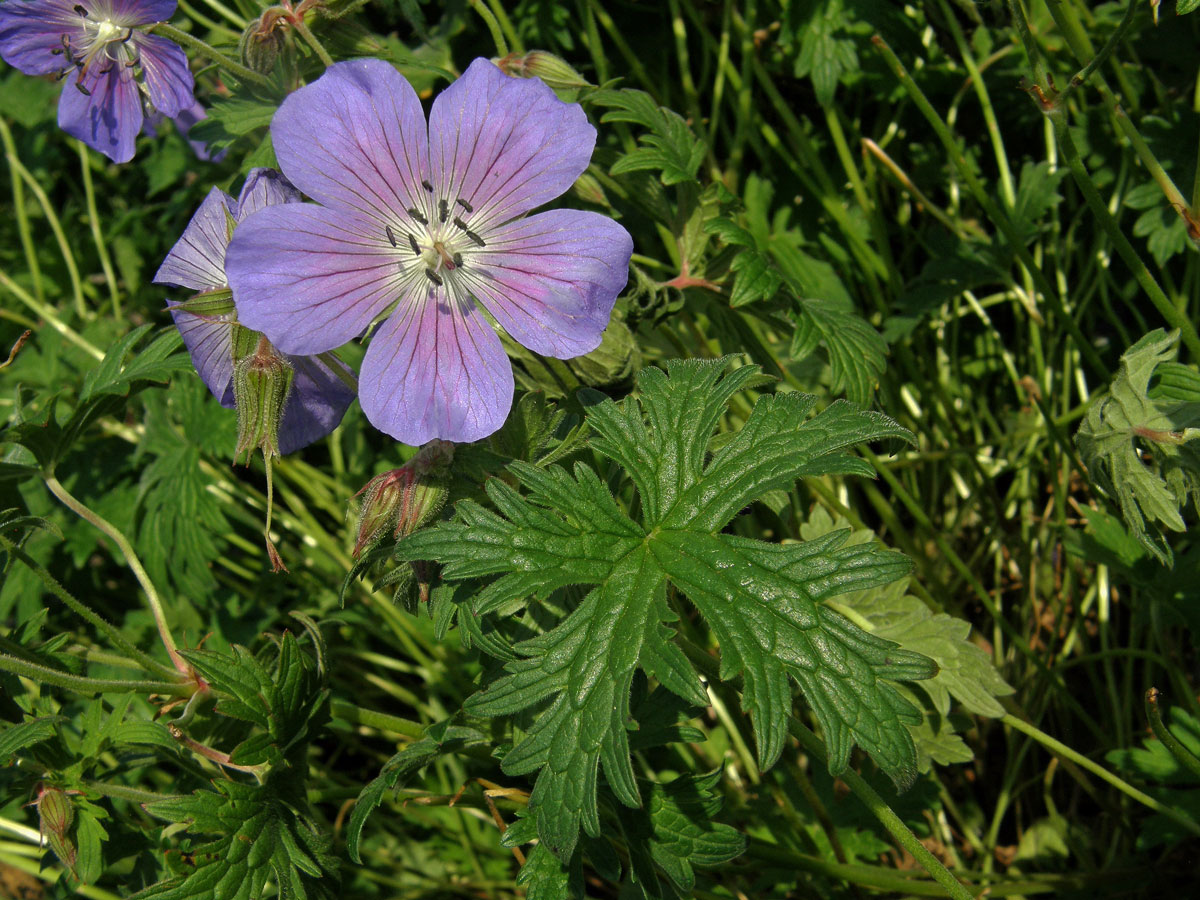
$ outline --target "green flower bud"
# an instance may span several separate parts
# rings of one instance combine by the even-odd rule
[[[62,863],[74,872],[77,853],[75,846],[68,836],[74,820],[74,806],[67,793],[57,787],[42,785],[39,789],[37,798],[34,802],[38,813],[41,833],[52,850]]]
[[[613,317],[604,333],[600,346],[589,354],[566,361],[568,365],[584,384],[597,388],[606,388],[628,381],[640,366],[640,352],[633,334],[623,321]]]
[[[278,18],[273,16],[269,12],[252,22],[239,39],[239,55],[243,64],[249,68],[262,74],[269,74],[273,69],[286,40],[282,27],[278,27]]]
[[[492,61],[503,71],[510,76],[527,78],[538,77],[554,90],[573,90],[592,86],[580,73],[559,57],[545,51],[535,50],[523,55],[513,53]]]
[[[238,442],[235,449],[235,460],[244,453],[247,464],[254,450],[260,448],[266,457],[278,456],[278,430],[294,377],[292,366],[278,353],[264,336],[235,324],[233,340],[234,370],[233,380],[234,398],[238,419]]]
[[[397,539],[412,533],[428,522],[441,511],[448,495],[448,471],[454,455],[454,443],[435,440],[424,446],[403,466],[376,476],[358,492],[363,498],[360,503],[355,546],[353,552],[355,557],[379,543],[388,531]]]

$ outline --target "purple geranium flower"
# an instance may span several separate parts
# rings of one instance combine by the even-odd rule
[[[194,82],[184,50],[168,39],[139,32],[137,27],[170,18],[176,8],[176,0],[9,0],[0,5],[0,57],[23,72],[34,75],[59,74],[67,79],[58,108],[59,127],[120,164],[134,156],[134,142],[143,125],[143,91],[151,107],[171,117],[193,105]]]
[[[237,200],[217,188],[212,189],[155,275],[154,282],[182,286],[201,292],[199,306],[210,305],[213,312],[193,313],[177,307],[170,309],[199,374],[217,400],[228,409],[235,407],[233,345],[234,329],[239,327],[228,298],[225,264],[226,250],[234,225],[261,208],[300,201],[300,194],[279,173],[266,169],[252,169]],[[283,356],[294,371],[294,378],[279,428],[278,450],[285,455],[329,434],[337,426],[355,395],[352,370],[339,361],[340,375],[324,360],[312,356]],[[222,298],[226,300],[229,312],[220,312]]]
[[[317,81],[291,94],[277,113],[270,128],[279,165],[297,187],[320,204],[289,204],[259,211],[239,227],[229,248],[227,267],[240,319],[292,354],[330,350],[363,334],[376,319],[392,309],[371,340],[361,370],[359,397],[367,417],[377,428],[410,445],[440,439],[467,443],[495,432],[511,407],[514,382],[508,358],[481,307],[518,342],[543,355],[569,359],[597,348],[617,295],[627,282],[632,240],[624,228],[600,214],[567,209],[524,215],[567,190],[588,165],[597,135],[579,105],[562,103],[541,81],[511,79],[481,58],[433,101],[428,127],[416,92],[391,65],[376,59],[333,64]]]

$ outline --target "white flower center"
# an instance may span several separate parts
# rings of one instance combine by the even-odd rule
[[[64,69],[64,74],[74,67],[80,71],[80,80],[92,64],[99,64],[104,72],[115,66],[133,67],[138,61],[137,49],[132,39],[134,33],[132,28],[119,23],[108,8],[103,12],[95,6],[90,11],[81,4],[75,7],[75,11],[80,17],[80,30],[76,35],[64,36],[62,52],[72,65]]]
[[[470,202],[460,198],[452,201],[445,199],[434,201],[432,187],[427,180],[424,184],[429,193],[428,202],[422,207],[415,206],[406,210],[409,220],[394,226],[384,226],[387,239],[401,254],[400,265],[403,270],[413,272],[415,278],[421,270],[425,279],[439,287],[459,277],[452,273],[467,266],[472,251],[487,245],[484,240],[465,219],[474,209]]]

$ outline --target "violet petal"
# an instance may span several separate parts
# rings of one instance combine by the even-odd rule
[[[161,36],[138,34],[135,39],[139,52],[149,98],[154,107],[168,117],[174,117],[194,103],[194,81],[186,55],[179,45]]]
[[[54,55],[54,51],[62,51],[62,36],[80,31],[80,16],[73,10],[74,0],[10,0],[0,4],[0,56],[9,64],[26,74],[35,75],[51,74],[60,71],[69,64],[62,54]]]
[[[422,289],[419,295],[406,297],[373,337],[365,355],[360,376],[359,397],[365,415],[376,428],[409,445],[418,446],[434,438],[462,443],[478,440],[496,431],[503,423],[511,407],[514,385],[511,366],[495,333],[471,299],[436,297]]]
[[[172,307],[170,312],[181,334],[196,370],[214,397],[226,408],[234,408],[232,345],[233,322],[212,317],[200,316]]]
[[[267,168],[254,168],[248,174],[238,198],[235,218],[239,222],[258,210],[269,206],[302,201],[302,196],[280,172]]]
[[[235,208],[233,200],[220,189],[213,187],[184,230],[180,238],[167,255],[154,277],[153,282],[172,284],[200,291],[226,286],[225,263],[226,248],[229,242],[227,212],[232,215]]]
[[[288,354],[312,354],[335,349],[361,334],[400,294],[404,277],[395,252],[378,233],[378,222],[346,209],[334,210],[306,203],[272,206],[252,214],[238,225],[226,256],[226,272],[241,323],[266,335],[277,348]]]
[[[425,203],[426,193],[420,182],[428,177],[428,152],[424,114],[414,89],[391,64],[374,58],[335,63],[315,82],[292,93],[283,103],[271,123],[272,143],[282,171],[306,195],[328,206],[350,208],[387,223],[406,210]]]
[[[111,6],[114,20],[124,25],[138,25],[168,20],[177,9],[177,0],[112,0]],[[91,0],[87,5],[95,9],[96,5],[95,0]]]
[[[438,197],[467,200],[473,210],[467,220],[477,232],[529,211],[563,194],[589,165],[597,134],[579,105],[563,103],[541,80],[508,78],[488,59],[476,59],[463,75],[434,99],[429,120],[430,160]]]
[[[287,357],[294,370],[294,381],[279,425],[278,446],[281,455],[286,455],[318,440],[332,432],[340,422],[356,394],[354,388],[350,386],[318,357]],[[353,376],[352,370],[339,360],[338,364],[344,373]]]
[[[135,140],[142,127],[143,113],[138,87],[128,69],[118,65],[112,65],[106,69],[96,64],[80,75],[67,75],[58,110],[58,123],[63,130],[118,163],[128,162],[134,156]],[[81,83],[87,94],[79,89]]]
[[[511,222],[490,232],[487,247],[471,254],[471,264],[457,273],[507,333],[523,345],[540,354],[564,359],[588,353],[598,347],[616,298],[628,281],[628,266],[633,247],[631,237],[621,225],[598,213],[564,209],[541,213]]]

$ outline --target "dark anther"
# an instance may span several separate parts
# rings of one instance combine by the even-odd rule
[[[66,52],[64,48],[58,48],[50,51],[51,55],[61,55]]]
[[[473,212],[473,207],[468,201],[458,198],[455,202],[462,206],[467,213]]]
[[[439,217],[441,222],[445,222],[449,216],[449,206],[446,200],[439,200]]]
[[[470,240],[480,247],[486,246],[484,240],[477,234],[471,230],[461,218],[455,217],[452,223],[457,226]]]
[[[74,11],[81,16],[85,18],[89,16],[88,10],[80,4],[76,4],[74,7]]]
[[[433,193],[433,186],[429,180],[422,180],[422,186],[428,191]]]
[[[453,254],[453,261],[456,268],[461,268],[463,265],[463,259],[461,253],[457,252]]]
[[[428,220],[417,208],[413,207],[408,209],[407,211],[412,218],[417,221],[426,226],[429,224]]]
[[[127,44],[132,38],[134,33],[132,29],[133,28],[129,28],[125,37],[121,39],[120,43]]]
[[[75,83],[76,88],[85,96],[91,96],[91,92],[83,86],[82,82],[77,80]]]
[[[394,233],[389,225],[385,225],[385,232],[388,239],[391,244],[394,248],[398,246]]]
[[[420,256],[420,249],[416,239],[412,234],[407,235],[410,247],[415,255]]]
[[[443,286],[443,279],[432,270],[427,268],[425,271],[427,278],[437,286]]]

